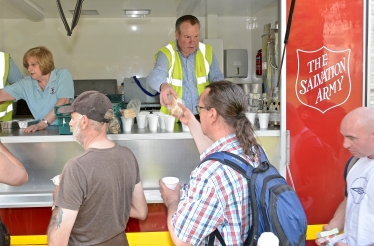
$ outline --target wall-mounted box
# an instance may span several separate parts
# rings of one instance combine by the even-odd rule
[[[248,75],[248,54],[247,49],[226,49],[228,50],[224,50],[224,77],[227,78],[246,78]]]

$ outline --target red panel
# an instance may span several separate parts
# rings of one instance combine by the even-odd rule
[[[292,176],[296,190],[301,200],[308,217],[308,224],[318,224],[327,223],[332,217],[337,206],[343,199],[345,186],[343,171],[346,160],[350,156],[348,151],[341,146],[343,140],[339,130],[340,123],[345,114],[353,109],[362,105],[363,97],[363,7],[364,1],[360,0],[297,0],[287,49],[287,83],[286,87],[287,99],[287,129],[291,133],[290,146],[291,151],[290,164]],[[291,0],[287,0],[287,10],[291,4]]]
[[[3,221],[8,227],[12,236],[21,235],[46,235],[51,215],[51,208],[0,208],[0,215]],[[130,218],[127,225],[126,232],[148,232],[167,231],[167,227],[166,220],[167,216],[164,204],[148,204],[148,215],[145,221]]]

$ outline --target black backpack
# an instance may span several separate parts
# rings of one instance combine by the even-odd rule
[[[270,164],[268,158],[260,146],[261,159],[261,164],[256,168],[254,168],[242,158],[234,154],[225,151],[213,153],[205,158],[201,163],[210,160],[215,160],[236,170],[249,180],[248,184],[250,193],[250,197],[252,217],[252,224],[244,245],[256,246],[258,239],[263,232],[273,232],[278,238],[281,246],[304,246],[306,242],[307,218],[300,201],[295,191],[290,187],[285,179],[281,176],[276,168]],[[214,244],[215,236],[219,240],[222,245],[226,245],[217,228],[209,237],[209,246]]]

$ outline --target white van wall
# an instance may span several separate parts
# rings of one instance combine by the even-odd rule
[[[0,14],[0,48],[10,54],[23,73],[27,76],[27,72],[22,65],[22,57],[28,49],[36,46],[43,45],[50,49],[54,56],[55,66],[59,68],[68,68],[72,74],[74,79],[116,79],[119,85],[124,79],[135,75],[139,77],[146,77],[153,68],[154,64],[154,56],[159,49],[175,38],[174,32],[175,18],[149,18],[131,19],[127,18],[119,19],[80,18],[79,23],[73,31],[72,36],[68,37],[61,19],[46,19],[40,22],[33,22],[22,19],[4,19]],[[218,38],[223,39],[224,49],[248,49],[249,59],[249,76],[245,79],[235,79],[234,82],[241,83],[256,82],[254,61],[257,50],[261,43],[262,26],[267,23],[275,23],[278,15],[277,4],[273,4],[257,14],[262,17],[218,17]],[[198,17],[201,22],[201,39],[205,39],[205,18]],[[68,19],[69,25],[72,20]]]

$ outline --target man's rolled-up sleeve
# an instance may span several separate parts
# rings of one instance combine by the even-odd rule
[[[223,210],[221,204],[217,198],[214,185],[205,179],[205,181],[201,181],[190,184],[189,193],[186,198],[179,203],[178,208],[172,218],[172,222],[174,227],[174,230],[178,238],[185,242],[195,245],[199,245],[203,239],[214,231],[222,221],[223,215]]]

